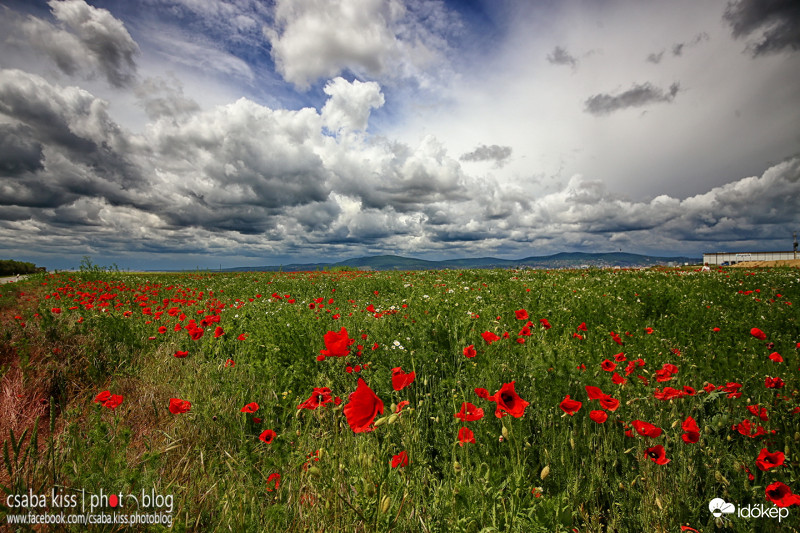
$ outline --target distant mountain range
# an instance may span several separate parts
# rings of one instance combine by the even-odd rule
[[[360,257],[334,263],[291,264],[276,266],[259,266],[226,268],[221,271],[228,272],[267,271],[283,271],[288,272],[321,270],[345,267],[363,270],[419,270],[493,268],[520,268],[525,267],[550,269],[591,267],[604,268],[617,266],[622,267],[642,267],[660,265],[698,264],[702,262],[701,258],[693,257],[660,257],[618,252],[600,253],[563,252],[547,256],[533,256],[515,260],[511,260],[489,257],[456,259],[437,261],[424,260],[393,255],[387,255]]]

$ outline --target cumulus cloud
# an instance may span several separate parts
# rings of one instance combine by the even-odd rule
[[[552,52],[548,54],[547,59],[551,64],[560,65],[568,65],[574,68],[577,66],[578,60],[573,56],[568,53],[566,49],[560,46],[556,46]]]
[[[506,163],[512,152],[512,148],[509,146],[489,145],[480,145],[473,150],[473,151],[463,154],[459,157],[459,160],[464,161],[476,162],[485,161],[494,161],[497,167],[501,167]]]
[[[335,132],[342,130],[366,130],[371,109],[381,107],[384,103],[384,97],[377,82],[361,82],[355,79],[352,83],[338,76],[327,83],[323,90],[329,97],[322,110],[322,116],[324,124],[330,131]]]
[[[405,3],[399,0],[278,0],[275,5],[274,24],[265,28],[265,34],[271,45],[271,53],[277,69],[287,81],[302,89],[306,89],[318,78],[332,78],[346,71],[375,79],[399,77],[415,77],[424,84],[427,70],[438,63],[448,44],[439,30],[447,25],[457,26],[458,22],[437,3]]]
[[[643,84],[636,84],[630,89],[616,95],[599,93],[590,97],[585,101],[585,111],[594,115],[606,115],[624,109],[632,107],[640,107],[655,103],[671,103],[679,91],[680,87],[678,83],[674,83],[665,91],[647,82]]]
[[[747,45],[747,49],[752,55],[756,56],[788,50],[800,50],[800,9],[794,0],[775,0],[767,2],[758,0],[739,0],[729,3],[724,14],[723,19],[731,26],[733,37],[738,38],[744,38],[756,33],[756,38]]]
[[[180,81],[174,78],[167,80],[159,78],[147,78],[135,88],[135,92],[149,119],[155,120],[161,117],[168,117],[179,118],[184,117],[200,110],[199,104],[193,100],[184,96],[183,87]]]
[[[19,29],[31,45],[43,52],[67,75],[83,74],[89,76],[100,74],[114,87],[122,87],[129,86],[135,81],[137,68],[135,57],[139,52],[139,48],[126,29],[123,23],[106,10],[90,6],[83,0],[51,0],[47,3],[51,8],[54,18],[61,24],[54,25],[47,21],[31,16],[22,22]]]

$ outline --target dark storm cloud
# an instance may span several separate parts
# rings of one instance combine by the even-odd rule
[[[49,4],[53,15],[60,25],[54,25],[47,21],[31,16],[22,20],[19,29],[32,47],[39,50],[49,57],[67,75],[85,74],[89,76],[100,74],[114,87],[128,87],[135,81],[137,68],[135,57],[139,52],[139,48],[126,29],[123,23],[106,10],[92,7],[82,0],[51,0]]]
[[[0,176],[12,176],[43,169],[42,162],[43,157],[42,150],[42,144],[36,140],[34,130],[24,125],[0,124]]]
[[[552,52],[548,54],[547,59],[551,64],[562,65],[568,65],[574,68],[577,66],[578,60],[573,56],[568,53],[566,49],[560,46],[556,46]]]
[[[585,103],[585,111],[594,115],[603,115],[615,112],[630,107],[639,107],[654,103],[671,103],[679,91],[679,83],[673,83],[667,92],[648,83],[634,85],[631,89],[617,95],[603,94],[597,94],[588,98]]]
[[[458,160],[475,162],[482,161],[494,161],[498,166],[502,166],[507,160],[511,156],[512,150],[511,146],[488,145],[480,145],[472,151],[461,155]]]
[[[132,202],[131,191],[144,185],[141,169],[127,157],[132,150],[128,137],[108,116],[107,103],[76,87],[58,87],[50,84],[41,77],[16,70],[0,70],[0,113],[15,122],[17,131],[23,131],[40,145],[40,153],[44,155],[37,172],[3,189],[3,201],[10,204],[48,206],[61,205],[74,199],[73,195],[104,196],[112,203],[127,204]]]
[[[748,51],[754,56],[782,51],[787,49],[796,50],[800,49],[800,4],[795,0],[740,0],[729,3],[723,17],[726,22],[730,25],[734,38],[742,38],[758,32],[756,39],[747,46]]]

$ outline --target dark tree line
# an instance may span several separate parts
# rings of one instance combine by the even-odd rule
[[[11,260],[0,260],[0,276],[8,276],[20,274],[30,274],[43,271],[46,271],[45,267],[37,267],[34,263]]]

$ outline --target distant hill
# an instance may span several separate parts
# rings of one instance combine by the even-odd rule
[[[533,256],[515,260],[502,259],[490,257],[455,259],[439,261],[433,261],[390,255],[359,257],[335,263],[317,263],[238,267],[221,269],[226,272],[265,271],[283,271],[287,272],[320,270],[345,267],[367,270],[426,270],[449,269],[490,268],[541,268],[545,269],[590,267],[607,268],[616,266],[623,267],[641,267],[672,264],[681,265],[685,263],[694,264],[701,264],[701,258],[683,257],[660,257],[618,252],[599,253],[563,252],[547,256]]]

